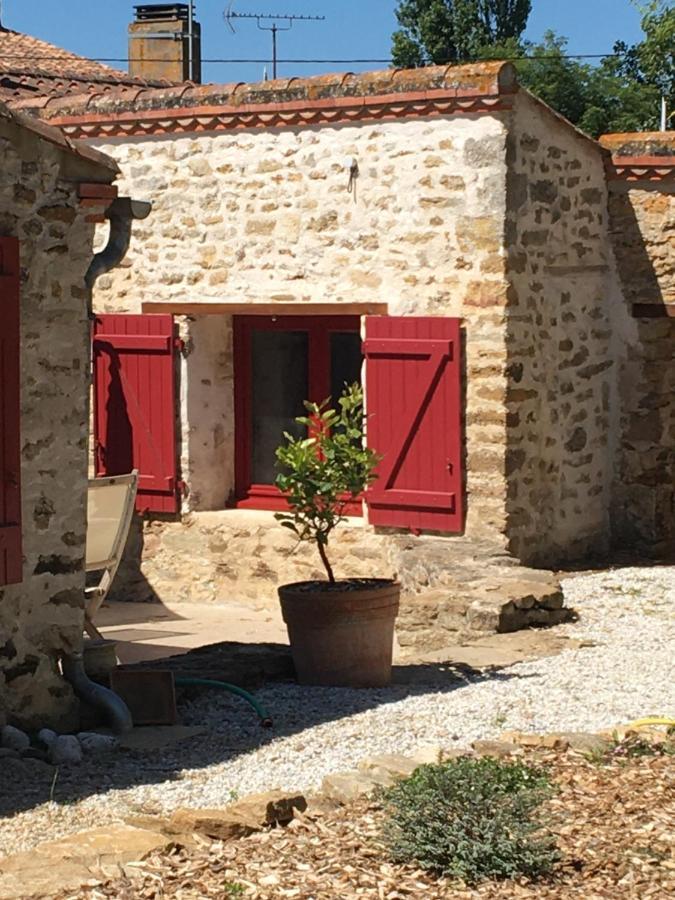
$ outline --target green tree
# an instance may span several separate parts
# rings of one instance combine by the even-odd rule
[[[658,129],[661,97],[665,97],[672,117],[675,108],[675,7],[670,0],[634,0],[642,16],[643,41],[631,46],[617,41],[612,53],[595,66],[569,57],[567,39],[548,30],[540,43],[532,43],[521,38],[532,3],[506,0],[406,0],[400,3],[397,13],[402,29],[394,34],[394,64],[410,67],[470,59],[510,59],[516,67],[520,83],[592,137],[611,131],[636,131]]]
[[[395,66],[410,67],[465,61],[477,57],[482,46],[520,38],[525,29],[531,8],[531,0],[400,0],[396,12],[398,22],[401,27],[392,37],[392,59]]]

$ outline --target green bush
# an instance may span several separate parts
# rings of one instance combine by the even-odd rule
[[[443,764],[421,766],[410,777],[381,794],[386,814],[383,837],[393,861],[413,864],[437,874],[461,879],[470,884],[486,879],[511,877],[523,875],[532,878],[548,874],[559,857],[552,839],[543,834],[535,814],[541,804],[553,792],[546,773],[517,762],[504,762],[489,758],[476,759],[464,757]]]

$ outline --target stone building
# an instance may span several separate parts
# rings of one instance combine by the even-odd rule
[[[604,136],[600,142],[613,153],[613,164],[609,172],[609,202],[611,233],[624,301],[632,317],[623,365],[619,373],[621,404],[620,439],[612,507],[613,535],[615,546],[644,548],[654,555],[671,555],[675,549],[675,132],[648,134],[621,134]]]
[[[148,516],[134,553],[142,562],[125,595],[220,601],[234,595],[272,595],[278,583],[318,573],[311,547],[297,549],[266,512],[278,502],[269,488],[272,440],[289,416],[280,396],[267,411],[257,392],[271,398],[276,384],[330,383],[325,335],[346,334],[341,360],[357,370],[359,333],[368,356],[369,320],[387,317],[401,339],[404,320],[433,319],[428,335],[446,339],[443,322],[461,319],[461,420],[434,432],[461,438],[438,481],[429,487],[460,511],[452,528],[420,529],[410,515],[376,528],[365,518],[343,529],[336,542],[337,570],[346,575],[399,574],[407,591],[403,626],[425,636],[485,622],[504,628],[515,611],[501,589],[510,576],[538,578],[517,565],[549,566],[607,552],[613,539],[661,552],[673,539],[672,332],[668,323],[636,320],[638,298],[664,310],[672,288],[672,188],[675,159],[659,150],[659,177],[622,167],[623,157],[583,135],[519,85],[510,63],[316,77],[251,85],[191,85],[31,100],[18,103],[117,159],[125,188],[154,202],[153,218],[136,229],[125,267],[100,280],[94,301],[97,314],[171,314],[180,331],[175,398],[177,467],[161,473],[173,498],[181,487],[178,514]],[[558,599],[521,614],[518,623],[555,621]],[[307,335],[315,363],[297,363],[297,333]],[[247,381],[238,359],[251,360],[259,375]],[[504,617],[495,619],[495,605],[483,602],[494,590]],[[265,415],[277,423],[265,432]]]
[[[62,678],[58,669],[60,656],[81,649],[83,623],[89,369],[88,293],[84,279],[92,264],[95,227],[117,192],[112,184],[119,170],[114,161],[100,152],[67,139],[60,131],[0,105],[0,483],[0,725],[6,718],[25,726],[71,723],[78,708],[70,687]]]

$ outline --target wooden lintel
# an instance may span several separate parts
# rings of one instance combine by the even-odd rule
[[[322,316],[384,315],[388,315],[388,304],[384,302],[335,302],[331,303],[295,302],[226,302],[212,301],[193,302],[171,301],[144,301],[142,305],[142,313],[160,313],[191,316],[214,315],[309,316],[313,315]]]
[[[633,317],[638,318],[675,318],[675,304],[651,303],[635,303],[633,306]]]

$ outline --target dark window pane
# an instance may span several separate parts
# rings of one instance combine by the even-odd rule
[[[360,335],[355,332],[336,332],[330,334],[331,360],[331,394],[333,405],[337,404],[338,399],[344,391],[345,384],[361,383],[362,352]]]
[[[277,475],[275,451],[283,439],[284,430],[300,437],[304,430],[293,421],[295,417],[304,414],[303,402],[307,399],[308,387],[308,336],[306,332],[275,331],[254,331],[252,337],[252,483],[272,485]]]

